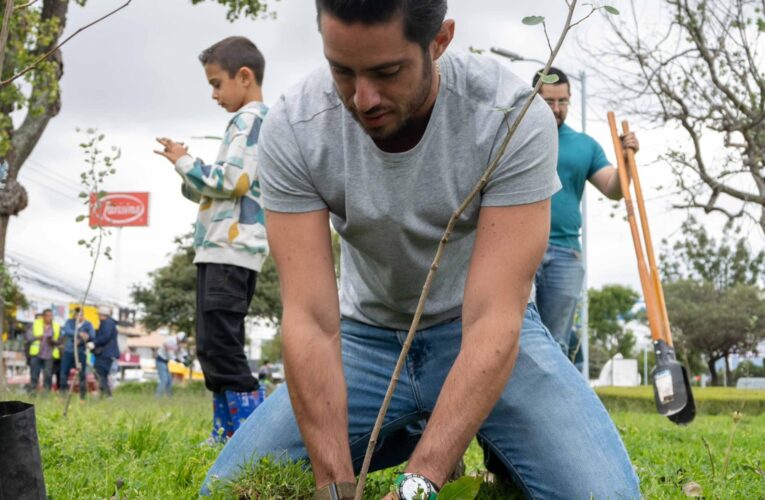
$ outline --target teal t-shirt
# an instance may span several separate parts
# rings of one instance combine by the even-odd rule
[[[592,138],[586,134],[575,131],[564,123],[558,128],[559,140],[559,146],[557,172],[563,188],[552,196],[550,243],[554,245],[581,250],[579,238],[582,219],[580,208],[580,203],[586,181],[599,170],[610,164],[601,146]]]

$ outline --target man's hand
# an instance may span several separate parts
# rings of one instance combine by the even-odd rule
[[[78,335],[81,340],[85,342],[87,341],[89,337],[86,333],[82,332],[81,331]]]
[[[589,181],[602,193],[608,198],[612,200],[620,200],[623,196],[619,179],[618,172],[616,167],[612,166],[608,168],[603,168],[599,170],[589,178]],[[628,152],[630,149],[636,154],[639,150],[639,142],[636,136],[632,131],[620,137],[622,142],[625,164],[628,160]],[[629,168],[627,174],[629,178]]]
[[[639,142],[636,136],[632,131],[627,134],[621,136],[622,142],[623,147],[625,151],[625,157],[626,155],[626,149],[629,148],[633,150],[636,154],[640,149]]]
[[[183,143],[179,143],[167,138],[157,138],[156,140],[165,148],[162,150],[154,150],[154,153],[158,154],[167,158],[170,162],[174,164],[182,157],[188,154],[188,148]]]

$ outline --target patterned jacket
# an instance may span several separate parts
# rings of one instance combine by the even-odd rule
[[[262,102],[250,102],[237,111],[229,123],[222,141],[215,163],[211,165],[187,155],[179,159],[174,166],[183,179],[182,192],[185,197],[200,204],[194,232],[195,263],[214,263],[235,265],[259,272],[268,253],[261,193],[257,170],[257,143],[262,122],[268,109]]]

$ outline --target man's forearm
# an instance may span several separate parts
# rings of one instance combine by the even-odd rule
[[[609,199],[614,200],[621,200],[623,196],[617,168],[613,167],[612,168],[611,176],[608,183],[606,195]]]
[[[318,488],[332,482],[354,482],[354,475],[348,438],[348,416],[347,393],[342,364],[339,328],[333,333],[327,333],[314,323],[290,317],[286,311],[282,326],[286,373],[292,405],[305,445],[308,451]]]
[[[524,308],[510,318],[506,315],[487,316],[470,326],[463,326],[463,337],[467,335],[482,340],[466,347],[465,342],[443,386],[436,407],[423,436],[411,458],[406,471],[421,473],[440,486],[444,484],[472,439],[496,403],[508,381],[517,357]]]

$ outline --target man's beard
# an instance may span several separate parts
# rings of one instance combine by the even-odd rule
[[[394,138],[397,134],[405,132],[412,116],[416,112],[424,105],[430,93],[433,77],[432,60],[428,59],[423,66],[422,77],[422,83],[415,94],[407,101],[401,105],[385,111],[392,113],[396,122],[390,125],[386,128],[381,127],[372,129],[366,127],[352,103],[352,101],[346,104],[346,108],[352,116],[373,140],[386,140]],[[379,113],[382,109],[377,107],[370,110],[367,114],[372,115]]]

